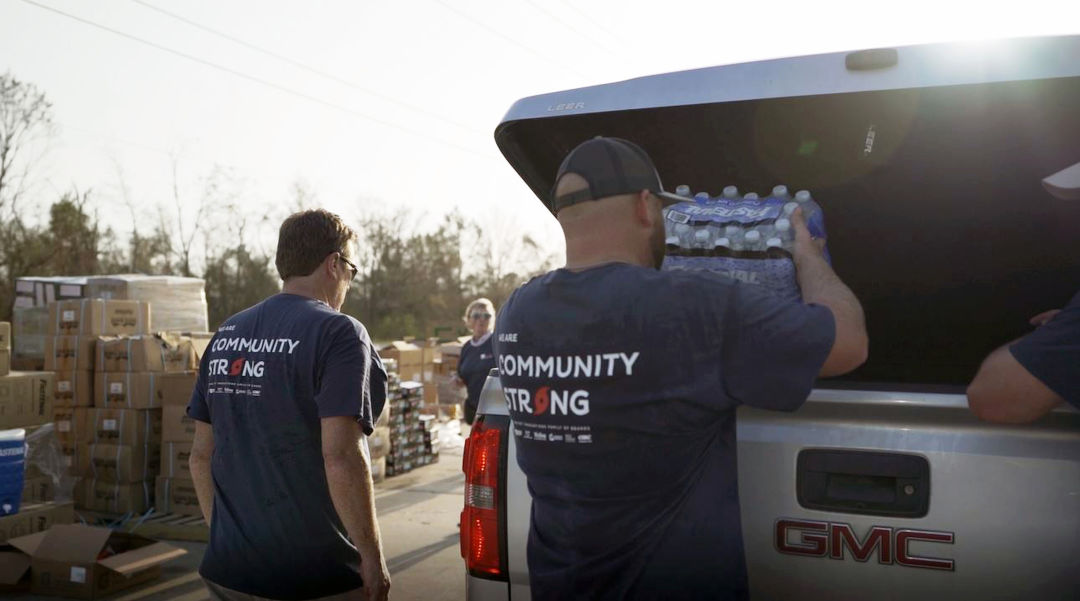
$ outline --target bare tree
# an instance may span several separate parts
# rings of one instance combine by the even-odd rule
[[[28,156],[34,144],[51,135],[53,128],[51,106],[44,93],[31,84],[17,80],[9,72],[0,76],[0,217],[10,219],[18,216],[18,202],[28,186],[30,172],[37,161]]]

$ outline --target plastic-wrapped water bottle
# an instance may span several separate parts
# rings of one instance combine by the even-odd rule
[[[680,248],[690,248],[692,244],[692,228],[689,224],[683,223],[674,225],[673,231],[678,240]]]
[[[706,202],[711,198],[707,192],[699,192],[694,195],[694,200],[700,203]]]
[[[683,184],[677,186],[675,191],[676,195],[688,198],[692,197],[691,196],[691,188],[687,185]]]
[[[703,251],[712,249],[712,242],[713,236],[711,231],[707,228],[703,227],[696,230],[693,234],[693,249]]]
[[[744,249],[748,251],[755,251],[760,250],[760,248],[762,237],[760,233],[757,229],[751,229],[746,231],[743,237],[744,243]]]
[[[757,193],[751,192],[746,194],[742,197],[746,200],[755,200],[759,199],[759,197]]]
[[[790,198],[789,191],[785,185],[778,185],[773,188],[771,196],[775,198],[782,199],[786,199]]]
[[[807,228],[813,237],[822,238],[826,237],[823,213],[820,206],[814,201],[809,191],[805,190],[799,190],[795,196],[795,202],[802,208],[802,212],[807,224]]]
[[[739,193],[736,186],[730,185],[723,188],[722,194],[723,198],[729,199],[733,199],[738,197]]]
[[[665,241],[666,250],[668,254],[672,254],[677,253],[680,249],[680,242],[678,236],[668,236]]]
[[[789,250],[791,249],[794,238],[794,233],[789,219],[781,217],[776,220],[773,225],[774,233],[774,237],[780,240],[785,248]]]
[[[783,214],[786,216],[790,216],[799,205],[796,201],[792,201],[787,203],[783,207]]]
[[[720,237],[715,240],[713,249],[714,251],[714,256],[731,256],[732,252],[733,252],[731,240],[726,237]]]

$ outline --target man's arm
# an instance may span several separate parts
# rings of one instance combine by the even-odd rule
[[[214,493],[211,472],[211,463],[214,447],[214,442],[212,425],[195,419],[196,429],[189,462],[190,469],[194,483],[199,504],[205,521],[209,526],[212,517]]]
[[[825,259],[823,251],[823,241],[813,240],[807,228],[801,207],[792,214],[792,221],[796,235],[794,254],[797,280],[805,303],[826,306],[834,316],[836,333],[833,345],[819,375],[823,377],[837,376],[854,370],[866,361],[868,354],[868,338],[863,310],[860,303],[854,294],[839,278]]]
[[[373,599],[385,599],[390,585],[390,579],[383,552],[380,533],[376,518],[371,468],[360,447],[362,432],[356,419],[347,415],[321,418],[322,450],[326,475],[332,502],[348,534],[361,555],[361,573],[366,594]]]
[[[1020,364],[1005,345],[995,350],[984,360],[975,377],[967,389],[969,408],[982,420],[1000,423],[1028,423],[1046,414],[1057,405],[1063,402],[1062,398]]]

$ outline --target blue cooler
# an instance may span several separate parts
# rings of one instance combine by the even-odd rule
[[[0,430],[0,516],[18,513],[23,490],[26,453],[26,434],[24,429]]]

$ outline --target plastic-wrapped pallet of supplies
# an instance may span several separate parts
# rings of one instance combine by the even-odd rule
[[[22,428],[0,431],[0,515],[10,515],[18,513],[21,501],[25,474],[26,444],[26,431]]]
[[[45,500],[63,503],[71,501],[73,497],[73,491],[76,481],[68,468],[68,460],[56,435],[54,423],[49,423],[33,429],[26,435],[26,471],[27,477],[33,476],[48,479],[51,485],[50,489],[53,493],[53,498]]]
[[[154,329],[158,331],[202,332],[208,330],[208,313],[204,281],[200,279],[171,276],[152,276],[137,274],[124,274],[87,278],[86,297],[94,298],[137,300],[151,303]]]

